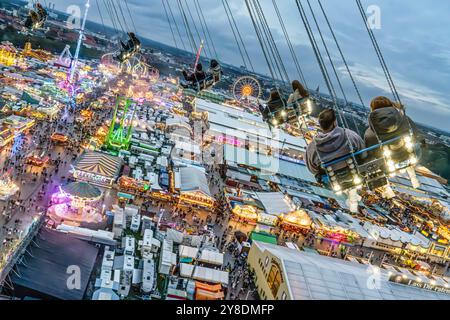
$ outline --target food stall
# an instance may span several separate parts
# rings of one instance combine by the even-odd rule
[[[137,180],[130,177],[124,176],[123,176],[119,178],[118,183],[121,191],[131,192],[129,193],[137,192],[141,193],[149,191],[151,186],[150,187],[150,182],[145,181],[141,180]]]
[[[256,207],[249,205],[244,205],[242,204],[240,205],[234,202],[231,203],[232,207],[233,219],[237,221],[241,221],[254,225],[256,225],[258,221],[260,218],[259,211]]]
[[[54,133],[51,137],[51,141],[58,144],[65,145],[69,143],[69,138],[68,136],[61,133]]]
[[[280,225],[283,230],[291,232],[295,232],[306,233],[311,229],[312,221],[308,214],[305,210],[298,210],[287,214],[280,216]]]

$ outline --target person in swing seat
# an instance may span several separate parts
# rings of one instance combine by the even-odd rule
[[[281,95],[278,89],[275,88],[271,90],[269,99],[267,102],[266,106],[259,104],[259,109],[263,117],[264,121],[268,122],[269,126],[274,126],[276,127],[284,122],[285,110],[287,103],[286,99]]]
[[[381,96],[374,98],[371,102],[371,112],[368,119],[369,127],[365,133],[365,144],[369,147],[400,137],[407,137],[412,133],[411,139],[415,141],[420,141],[422,147],[426,144],[416,125],[405,113],[403,106],[390,100],[388,97]],[[410,155],[404,152],[405,143],[403,139],[390,144],[391,153],[403,160],[407,159]],[[406,170],[414,188],[418,188],[420,184],[416,175],[414,167],[408,167]],[[382,156],[381,148],[372,152],[369,156],[373,158]],[[421,149],[414,146],[419,159]],[[391,197],[394,193],[390,192]]]
[[[185,79],[187,82],[191,82],[194,86],[198,83],[206,79],[206,74],[203,70],[203,67],[201,63],[198,63],[195,69],[195,72],[188,74],[186,70],[183,70],[183,75]]]
[[[334,109],[328,109],[321,112],[319,116],[319,124],[322,131],[318,134],[308,146],[306,152],[305,161],[308,169],[316,178],[319,183],[323,183],[323,178],[326,174],[325,170],[322,168],[322,164],[328,163],[332,161],[348,155],[355,152],[365,149],[365,144],[362,138],[355,132],[349,129],[345,129],[338,126],[336,115]],[[351,212],[358,212],[358,204],[361,199],[357,192],[357,188],[353,188],[347,192],[348,194],[348,205]],[[337,166],[344,168],[348,165],[345,160],[342,164],[337,164]]]

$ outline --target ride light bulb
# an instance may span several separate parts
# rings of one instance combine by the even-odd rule
[[[275,119],[274,120],[273,118],[272,123],[275,127],[278,123],[279,122]]]
[[[385,148],[383,153],[386,158],[390,158],[392,154],[392,152],[387,148]]]
[[[286,111],[283,110],[281,113],[281,115],[282,117],[286,117],[287,115]]]
[[[413,156],[413,157],[410,158],[410,163],[413,165],[417,164],[418,162],[417,158]]]
[[[414,148],[414,144],[411,142],[405,142],[405,146],[408,151],[411,152],[412,152]]]
[[[336,192],[341,192],[342,190],[341,186],[338,184],[337,184],[333,186],[333,190]]]
[[[412,143],[412,138],[409,136],[408,136],[404,138],[404,142],[408,144],[408,143]]]
[[[362,184],[362,180],[359,176],[355,176],[354,180],[354,184],[357,185],[358,185]]]

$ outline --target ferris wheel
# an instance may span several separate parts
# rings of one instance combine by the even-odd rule
[[[249,76],[245,76],[238,78],[235,82],[233,86],[233,92],[235,100],[240,101],[250,99],[259,99],[262,94],[262,89],[260,84],[258,80],[253,77]]]

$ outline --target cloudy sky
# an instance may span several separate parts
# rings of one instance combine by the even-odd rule
[[[450,28],[450,1],[446,0],[421,1],[417,0],[362,0],[365,9],[374,4],[380,8],[381,28],[374,30],[402,100],[407,105],[409,115],[418,122],[450,131],[450,38],[447,33]],[[380,95],[391,97],[388,85],[371,44],[354,0],[322,0],[341,46],[366,103],[373,97]],[[321,85],[321,91],[326,89],[294,0],[275,0],[279,7],[310,89]],[[161,0],[128,0],[133,19],[140,35],[173,46],[172,38]],[[199,0],[204,12],[221,60],[236,65],[242,65],[242,60],[238,52],[221,0]],[[257,71],[267,74],[268,70],[248,13],[243,0],[228,0]],[[272,4],[272,0],[260,0],[291,78],[297,78],[294,65]],[[356,102],[356,94],[340,58],[315,0],[310,0],[316,14],[349,99]],[[105,20],[109,25],[110,21],[104,5],[104,0],[91,0],[92,4],[89,14],[89,20],[100,21],[98,9],[95,2],[98,1]],[[85,0],[54,0],[57,9],[64,11],[70,5],[82,5]],[[168,0],[181,27],[181,18],[175,0]],[[191,5],[192,14],[196,15],[193,0],[187,0]]]

